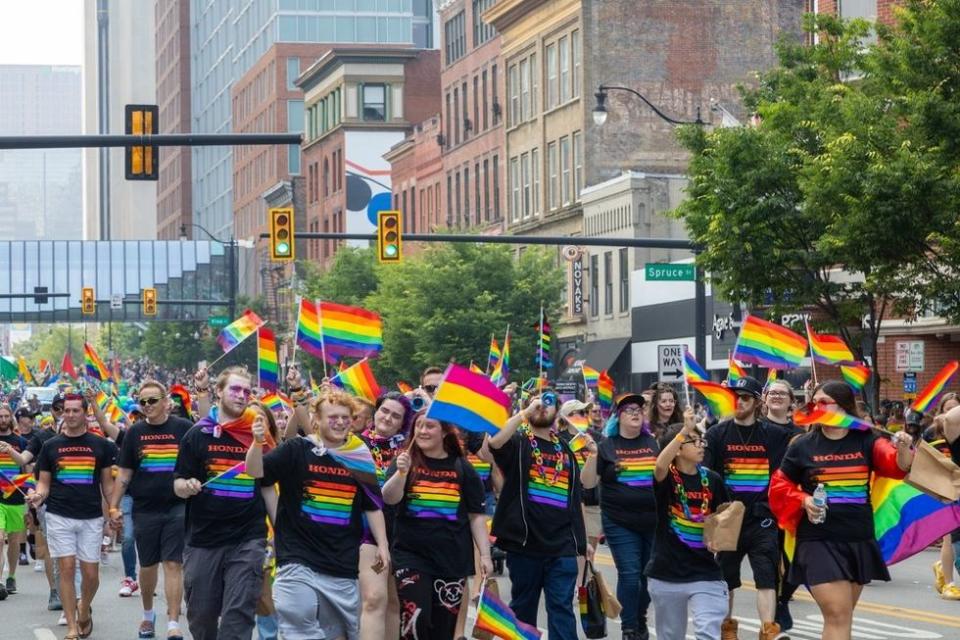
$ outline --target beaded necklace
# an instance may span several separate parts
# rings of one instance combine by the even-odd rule
[[[532,451],[532,456],[537,468],[540,478],[552,485],[556,482],[564,467],[565,458],[560,440],[554,429],[550,429],[550,439],[555,451],[555,461],[553,478],[547,481],[544,465],[544,459],[540,449],[538,440],[528,425],[524,425],[522,429],[529,441]]]
[[[363,431],[363,435],[366,440],[373,459],[375,464],[377,479],[382,481],[385,477],[386,473],[381,446],[382,443],[388,444],[391,449],[397,449],[404,439],[402,434],[397,434],[389,438],[384,438],[377,435],[370,429]]]
[[[709,481],[706,468],[701,465],[696,465],[700,476],[700,481],[703,491],[703,498],[701,504],[701,514],[695,518],[691,513],[685,488],[681,475],[675,465],[670,465],[670,469],[675,485],[675,491],[684,513],[684,517],[695,522],[702,522],[710,512],[710,502],[712,495],[709,485]]]

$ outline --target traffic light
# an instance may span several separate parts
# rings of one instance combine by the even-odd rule
[[[155,288],[144,288],[142,296],[142,312],[144,316],[157,316],[157,292]]]
[[[96,302],[94,288],[92,287],[82,287],[81,304],[81,309],[82,315],[92,315],[96,313]]]
[[[294,260],[295,253],[294,246],[294,212],[292,208],[269,209],[270,221],[270,257],[271,261],[285,262]]]
[[[159,158],[158,147],[153,145],[125,147],[125,172],[127,180],[158,180],[158,164]],[[158,134],[158,107],[154,105],[125,105],[125,134],[141,135]]]
[[[378,211],[378,258],[381,263],[400,263],[402,258],[401,211]]]

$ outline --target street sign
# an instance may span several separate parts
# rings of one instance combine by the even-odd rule
[[[208,325],[212,328],[223,328],[229,324],[229,318],[226,316],[210,316],[208,319]]]
[[[659,381],[668,383],[675,382],[681,382],[683,379],[683,357],[686,346],[681,344],[662,344],[657,346],[658,352],[658,377]]]
[[[917,372],[903,372],[903,395],[905,400],[912,400],[916,398],[917,392]]]
[[[695,265],[691,263],[669,264],[671,263],[646,263],[645,268],[645,279],[648,281],[695,281]]]
[[[925,366],[924,349],[924,341],[897,341],[895,345],[896,371],[923,371]]]
[[[111,310],[123,310],[123,294],[111,294],[110,306]]]

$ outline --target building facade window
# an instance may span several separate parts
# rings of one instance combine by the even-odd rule
[[[386,110],[386,85],[380,84],[364,84],[362,88],[362,113],[364,121],[385,121],[387,117]]]
[[[490,189],[489,159],[485,158],[483,161],[484,189],[484,195],[485,201],[484,212],[483,221],[489,222],[491,218],[491,201],[492,195]]]
[[[454,109],[453,122],[453,145],[459,145],[460,141],[460,128],[461,124],[460,117],[460,110],[459,89],[454,87],[453,94],[453,105]]]
[[[619,298],[619,312],[625,312],[629,310],[629,269],[628,248],[621,248],[619,251],[619,281],[620,285]]]
[[[492,116],[492,122],[495,126],[499,121],[502,107],[499,102],[498,95],[498,67],[496,63],[491,66],[491,80],[492,102],[492,107],[493,111]]]
[[[564,36],[558,40],[559,74],[560,104],[569,100],[571,96],[570,75],[570,50],[568,37]]]
[[[570,192],[571,188],[571,174],[570,138],[565,136],[560,138],[559,144],[560,166],[560,182],[561,204],[566,205],[571,202]]]
[[[540,180],[540,166],[538,149],[534,148],[531,152],[532,191],[532,206],[531,213],[537,216],[540,212],[540,191],[541,187]]]
[[[590,296],[589,303],[591,316],[596,318],[599,314],[599,307],[600,303],[599,296],[599,262],[597,254],[590,257]]]
[[[484,131],[489,127],[488,110],[488,77],[487,70],[483,69],[481,77],[481,84],[482,88],[481,92],[482,100],[482,125]]]
[[[482,13],[488,9],[494,4],[495,0],[473,0],[472,9],[473,7],[473,33],[474,37],[473,46],[478,47],[492,39],[497,33],[493,26],[486,23],[482,20]]]
[[[510,179],[511,201],[511,221],[518,222],[520,218],[521,203],[520,196],[520,179],[519,158],[515,157],[510,159]]]
[[[530,158],[528,152],[521,155],[521,172],[522,194],[522,217],[525,218],[529,217],[531,209],[531,187]]]
[[[286,88],[289,90],[296,90],[297,88],[296,81],[300,73],[300,61],[298,57],[288,57],[286,60]]]
[[[453,191],[452,174],[448,173],[446,183],[447,203],[447,207],[445,223],[448,227],[452,227],[453,213],[454,212],[453,205]]]
[[[557,52],[555,44],[550,44],[546,46],[545,58],[547,83],[547,109],[551,109],[558,105],[559,95],[559,81],[557,73]]]
[[[518,67],[519,71],[520,91],[520,121],[524,122],[530,119],[530,76],[529,61],[525,59],[520,61]]]
[[[461,175],[459,171],[457,171],[454,176],[455,192],[454,199],[455,197],[455,220],[458,227],[462,226],[461,190]]]
[[[447,21],[444,25],[445,43],[445,61],[448,66],[465,55],[466,51],[466,27],[464,10],[460,12]]]
[[[580,200],[580,194],[583,184],[583,160],[582,137],[581,132],[574,132],[572,136],[573,146],[573,160],[574,166],[573,179],[574,183],[573,188],[573,198],[576,202]]]
[[[493,206],[494,220],[499,221],[501,217],[500,200],[501,193],[500,192],[499,162],[498,155],[494,155],[492,159],[492,170],[493,174],[492,178],[493,186]]]
[[[604,253],[604,313],[608,315],[613,313],[613,285],[612,252],[609,251]]]
[[[582,55],[581,51],[580,34],[579,30],[574,30],[571,35],[572,63],[572,97],[579,97],[581,92],[580,85],[582,73],[581,68],[581,59]]]
[[[559,161],[557,153],[557,142],[552,142],[548,144],[547,157],[548,168],[547,199],[548,206],[550,210],[554,210],[558,208],[559,204]]]
[[[475,133],[481,128],[480,118],[480,106],[479,76],[474,75],[473,80],[473,116],[472,127]]]
[[[509,110],[508,117],[508,126],[513,126],[517,124],[521,121],[520,99],[520,84],[518,71],[518,67],[515,63],[508,68],[507,88],[508,94],[508,106]]]
[[[481,178],[479,161],[476,161],[474,165],[474,187],[475,197],[474,202],[475,206],[474,210],[477,224],[480,223],[482,216],[481,189]]]

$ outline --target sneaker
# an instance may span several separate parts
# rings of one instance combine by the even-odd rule
[[[67,621],[65,613],[61,613],[57,623],[59,627],[60,626],[67,626]]]
[[[948,583],[943,589],[940,595],[942,599],[949,600],[954,600],[952,601],[960,600],[960,586],[958,586],[954,583]]]
[[[9,576],[6,580],[5,587],[8,594],[13,594],[17,593],[17,583],[15,577]]]
[[[49,611],[59,611],[63,609],[61,600],[58,591],[54,589],[50,591],[48,602],[48,607],[47,607]]]
[[[118,594],[121,597],[131,597],[138,589],[137,582],[127,576],[121,580],[121,587]]]
[[[945,576],[942,569],[942,564],[940,560],[937,560],[932,566],[935,580],[934,585],[937,592],[942,594],[946,584]]]
[[[22,566],[27,566],[29,563],[29,561],[26,553],[21,553],[19,559],[19,565]]]
[[[34,572],[40,573],[44,571],[45,570],[44,561],[40,560],[37,560],[34,566]]]
[[[4,586],[0,585],[0,601],[7,599],[8,593]]]
[[[140,624],[138,634],[138,638],[143,639],[150,639],[155,638],[155,620],[143,620]]]
[[[793,624],[792,616],[789,609],[789,603],[783,602],[778,602],[776,608],[775,621],[783,631],[789,630],[792,628]]]

